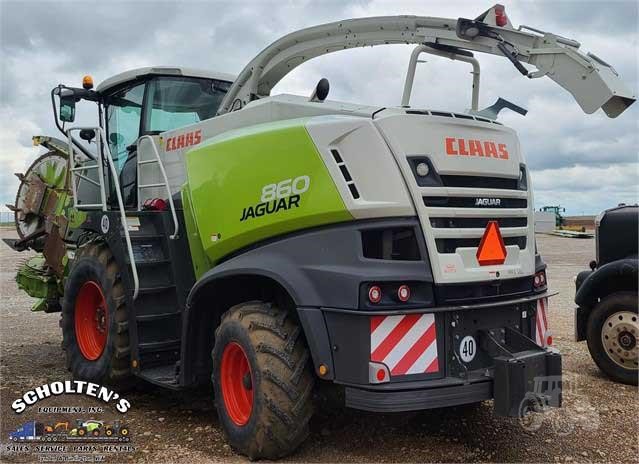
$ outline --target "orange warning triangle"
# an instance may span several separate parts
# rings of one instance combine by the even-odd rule
[[[501,233],[497,221],[489,221],[486,228],[477,251],[476,257],[481,266],[503,264],[506,258],[507,253]]]

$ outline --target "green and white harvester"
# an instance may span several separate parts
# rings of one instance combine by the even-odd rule
[[[19,286],[38,299],[35,309],[60,313],[66,363],[73,377],[123,388],[140,379],[175,390],[212,384],[220,424],[234,449],[254,459],[283,457],[305,440],[318,386],[339,389],[347,407],[368,411],[399,412],[494,400],[495,414],[515,416],[561,404],[561,355],[551,345],[545,265],[536,250],[531,179],[516,132],[497,121],[500,110],[527,111],[503,99],[482,110],[479,105],[480,67],[475,52],[507,58],[527,79],[547,77],[568,91],[586,114],[600,109],[614,118],[636,100],[611,66],[593,54],[582,52],[577,41],[526,26],[514,27],[500,4],[474,19],[404,16],[351,19],[304,29],[284,36],[260,52],[237,76],[175,67],[150,67],[128,71],[105,80],[94,89],[90,77],[79,88],[57,85],[51,93],[56,123],[64,138],[35,137],[34,142],[49,149],[23,176],[14,206],[19,238],[11,243],[14,248],[39,252],[18,271]],[[271,95],[271,90],[287,74],[310,59],[344,49],[390,44],[414,44],[401,100],[395,108],[330,101],[328,80],[322,78],[308,96]],[[427,109],[410,103],[416,65],[426,53],[472,66],[471,106],[464,112]],[[88,127],[70,126],[78,102],[96,106],[96,123]]]

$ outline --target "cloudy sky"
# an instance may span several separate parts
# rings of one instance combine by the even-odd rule
[[[238,73],[251,58],[272,41],[296,29],[344,18],[402,14],[451,17],[474,17],[492,5],[493,0],[341,1],[328,0],[169,2],[14,1],[0,0],[0,204],[13,203],[17,182],[13,172],[23,172],[42,149],[31,147],[31,135],[44,134],[59,136],[53,125],[49,96],[50,89],[59,83],[80,87],[82,75],[91,73],[96,83],[124,70],[149,65],[189,66]],[[530,110],[526,117],[502,113],[502,121],[516,129],[533,175],[536,205],[561,204],[571,214],[594,213],[622,202],[638,201],[639,159],[639,103],[616,119],[608,119],[602,111],[585,116],[570,95],[548,79],[529,80],[520,75],[506,60],[482,55],[481,107],[490,105],[499,95]],[[637,1],[503,0],[513,24],[525,24],[579,40],[583,50],[591,51],[614,66],[635,94],[638,89],[638,5]],[[319,78],[326,77],[331,81],[331,99],[387,106],[398,105],[411,46],[396,45],[345,51],[315,59],[292,72],[273,91],[309,94]],[[470,105],[470,77],[466,65],[432,57],[418,68],[412,100],[413,106],[435,109],[464,110]],[[94,123],[92,108],[82,111],[82,122]]]

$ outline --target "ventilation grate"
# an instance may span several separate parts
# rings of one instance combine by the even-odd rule
[[[360,194],[345,163],[342,157],[337,149],[331,149],[330,151],[336,163],[339,168],[343,178],[347,185],[350,191],[353,198],[356,199],[360,199]]]
[[[420,110],[406,110],[406,114],[428,115],[431,116],[445,117],[459,119],[465,119],[472,120],[500,125],[503,125],[499,122],[486,118],[466,114],[447,112],[440,111]]]

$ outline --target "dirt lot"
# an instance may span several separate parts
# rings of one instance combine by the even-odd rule
[[[538,245],[549,266],[548,275],[552,287],[562,293],[551,300],[550,326],[554,333],[554,343],[563,352],[565,381],[564,408],[545,415],[542,427],[536,432],[525,432],[517,421],[493,416],[490,401],[475,408],[437,410],[411,414],[377,415],[348,410],[336,415],[318,415],[312,422],[312,436],[289,461],[336,462],[386,461],[391,462],[428,461],[471,462],[637,462],[637,420],[639,405],[636,388],[613,383],[602,376],[590,358],[585,343],[573,342],[573,277],[594,255],[593,239],[580,240],[539,235]],[[0,290],[3,303],[1,311],[0,370],[2,381],[0,387],[2,460],[15,462],[36,461],[57,456],[31,450],[31,454],[8,452],[8,433],[29,419],[47,423],[69,420],[94,418],[109,421],[119,416],[109,407],[102,413],[47,415],[31,408],[21,415],[13,414],[11,403],[26,391],[44,383],[70,378],[65,366],[60,345],[59,314],[42,314],[28,312],[33,300],[17,290],[13,270],[24,257],[0,243]],[[105,455],[107,462],[170,462],[245,461],[226,446],[208,392],[183,394],[170,393],[150,386],[144,386],[125,395],[133,406],[123,419],[130,427],[133,452],[93,452],[94,456]],[[101,406],[105,404],[81,396],[45,399],[36,406]],[[6,238],[12,233],[5,228],[0,234]]]

